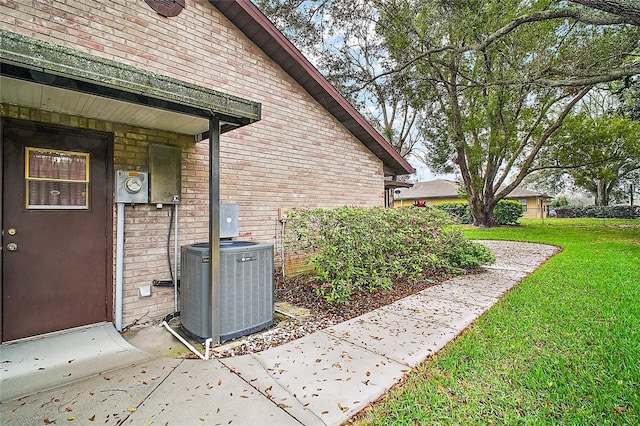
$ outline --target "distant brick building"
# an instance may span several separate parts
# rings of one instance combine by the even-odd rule
[[[69,0],[64,2],[0,0],[2,146],[3,150],[3,246],[11,244],[11,251],[3,250],[2,342],[96,322],[120,319],[125,326],[139,320],[161,317],[174,310],[174,288],[154,287],[151,296],[142,297],[139,288],[169,277],[169,227],[177,211],[178,244],[182,245],[209,239],[209,213],[218,211],[209,200],[239,205],[239,238],[274,244],[279,258],[279,210],[297,207],[383,206],[385,178],[414,171],[249,1],[196,1],[176,2]],[[150,146],[177,147],[179,154],[179,193],[164,203],[151,201],[124,205],[124,250],[122,294],[116,294],[117,211],[115,185],[117,171],[150,172]]]

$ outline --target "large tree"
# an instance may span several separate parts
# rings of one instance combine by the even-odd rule
[[[408,71],[420,82],[420,90],[427,99],[437,98],[439,105],[431,112],[441,116],[438,138],[425,141],[428,164],[436,171],[454,163],[459,169],[476,225],[494,226],[493,209],[499,200],[507,196],[527,175],[544,166],[535,160],[551,143],[566,116],[596,84],[637,73],[638,63],[632,55],[638,53],[638,28],[630,25],[598,25],[616,21],[591,10],[587,13],[580,8],[567,8],[560,3],[545,1],[514,1],[448,0],[424,2],[398,0],[388,3],[381,16],[378,27],[396,63],[387,72]]]
[[[422,137],[426,152],[425,161],[436,171],[459,170],[477,226],[494,226],[493,207],[540,165],[535,158],[549,146],[553,136],[571,110],[595,85],[640,74],[636,1],[601,2],[596,1],[508,0],[379,0],[348,2],[335,1],[263,0],[268,4],[288,4],[295,10],[305,9],[305,19],[280,21],[281,27],[289,22],[302,22],[320,30],[312,33],[318,38],[306,48],[320,41],[325,46],[334,46],[334,55],[326,55],[327,50],[317,49],[311,55],[342,92],[365,111],[377,110],[383,124],[385,112],[393,111],[396,100],[401,100],[401,116],[421,116],[429,137],[415,130],[404,133],[412,137]],[[359,14],[352,11],[360,7],[368,13]],[[394,130],[385,134],[392,141]],[[371,43],[362,44],[362,36]]]

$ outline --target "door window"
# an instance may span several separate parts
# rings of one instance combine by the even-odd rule
[[[25,152],[26,209],[89,209],[89,154],[85,153],[26,147]]]

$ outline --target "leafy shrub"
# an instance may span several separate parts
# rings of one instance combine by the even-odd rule
[[[494,215],[498,225],[503,225],[516,224],[518,219],[524,214],[524,207],[519,202],[511,200],[500,200],[494,208]],[[473,223],[473,217],[469,205],[465,202],[444,202],[433,205],[433,207],[448,213],[453,220],[458,223],[467,224]]]
[[[549,203],[549,207],[556,208],[562,208],[567,207],[571,204],[566,196],[561,196],[554,199]]]
[[[505,199],[499,201],[493,210],[494,216],[498,225],[507,225],[516,224],[518,220],[524,213],[524,206],[520,202],[512,200],[503,200]]]
[[[595,206],[575,207],[571,207],[556,209],[556,214],[558,218],[611,218],[634,219],[640,218],[640,206]]]
[[[441,202],[443,203],[438,203],[432,206],[443,211],[447,212],[454,221],[458,223],[465,224],[469,224],[473,223],[473,219],[469,205],[465,202]]]
[[[403,278],[418,280],[437,270],[455,271],[455,268],[468,268],[494,261],[493,255],[487,248],[466,239],[459,230],[448,227],[452,222],[444,212],[428,208],[405,208],[401,209],[379,208],[371,209],[342,207],[331,210],[319,209],[294,211],[289,214],[287,222],[286,243],[288,248],[305,252],[314,266],[316,277],[314,289],[329,302],[348,303],[354,290],[363,288],[372,292],[381,289],[389,289],[395,279]]]

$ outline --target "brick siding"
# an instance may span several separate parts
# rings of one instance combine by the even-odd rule
[[[221,136],[221,160],[220,181],[222,202],[239,204],[239,226],[241,238],[274,244],[278,265],[280,256],[278,208],[343,206],[382,206],[384,202],[382,163],[290,77],[206,1],[187,1],[187,8],[176,18],[162,18],[141,1],[45,0],[22,1],[0,0],[0,26],[4,29],[80,50],[97,56],[115,60],[195,84],[262,103],[262,120]],[[148,146],[154,142],[182,147],[182,201],[179,208],[180,245],[206,240],[208,229],[208,142],[195,143],[193,136],[177,134],[45,111],[2,105],[2,115],[76,127],[108,131],[114,134],[114,169],[148,170]],[[171,206],[157,209],[155,205],[126,206],[123,325],[128,325],[137,320],[154,319],[173,311],[173,289],[154,287],[151,298],[139,298],[137,287],[150,284],[152,279],[169,279],[166,245]]]

